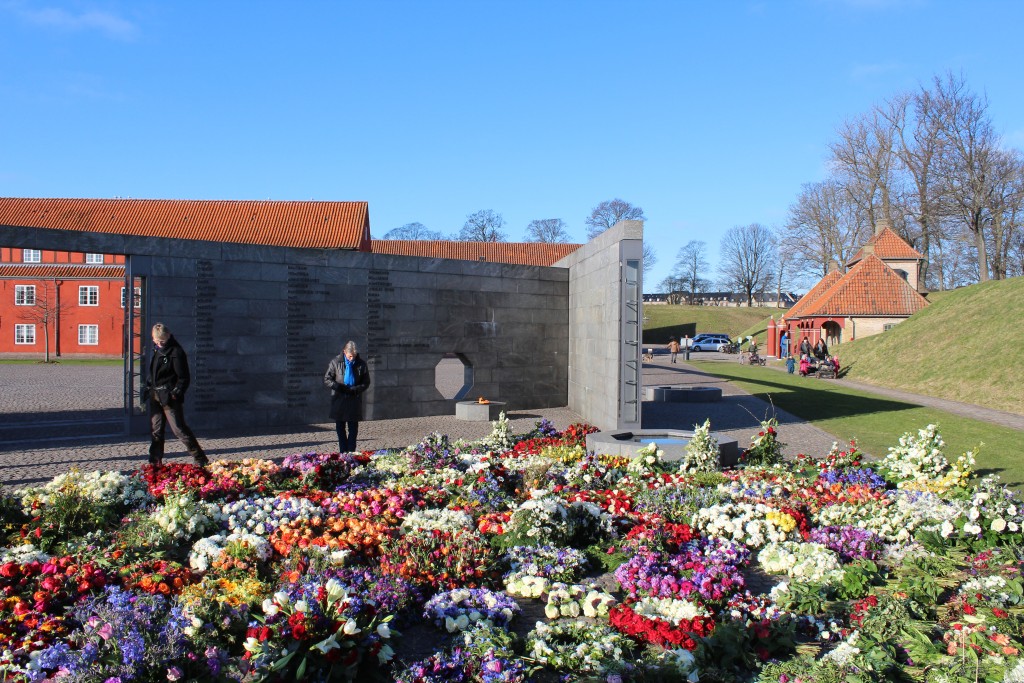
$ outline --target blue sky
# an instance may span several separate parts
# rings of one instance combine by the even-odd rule
[[[875,103],[949,70],[963,73],[972,89],[988,94],[992,118],[1009,146],[1024,147],[1023,3],[1014,1],[836,0],[664,2],[538,1],[215,2],[120,0],[60,2],[0,0],[0,195],[26,197],[116,197],[194,199],[368,200],[374,236],[415,220],[444,233],[456,233],[470,213],[489,208],[503,214],[510,239],[520,241],[533,218],[563,218],[575,242],[585,240],[585,218],[600,201],[620,197],[645,209],[645,234],[659,258],[644,287],[651,292],[670,271],[678,249],[690,239],[706,240],[716,263],[719,240],[729,227],[751,223],[782,224],[803,183],[821,180],[834,130]]]

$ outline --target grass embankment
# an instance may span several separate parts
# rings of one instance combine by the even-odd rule
[[[671,336],[681,340],[685,334],[692,338],[699,333],[726,333],[735,339],[739,335],[753,326],[760,325],[763,331],[768,317],[774,313],[777,317],[782,309],[722,307],[679,305],[669,305],[645,305],[643,311],[648,320],[644,327],[643,342],[653,344],[667,344]]]
[[[933,295],[931,305],[885,333],[846,343],[833,349],[852,379],[1016,413],[1024,414],[1024,280],[1019,277],[1008,280],[989,282]]]
[[[737,363],[697,361],[693,364],[706,372],[732,381],[739,387],[793,414],[838,437],[842,445],[855,438],[862,450],[876,457],[883,457],[891,446],[895,446],[903,432],[915,432],[928,424],[938,424],[946,445],[945,454],[951,461],[964,452],[984,443],[976,461],[982,474],[996,473],[1009,485],[1018,489],[1024,488],[1024,466],[1019,456],[1023,432],[951,414],[937,409],[918,406],[849,388],[841,381],[821,380],[791,375],[767,368],[742,366]],[[780,436],[785,441],[784,428]]]

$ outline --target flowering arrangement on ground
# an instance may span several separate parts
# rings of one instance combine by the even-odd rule
[[[671,461],[652,443],[632,459],[586,451],[587,425],[573,425],[560,433],[543,420],[530,434],[513,435],[503,417],[488,438],[469,443],[434,434],[407,448],[374,452],[296,454],[278,462],[256,459],[142,469],[129,473],[72,471],[45,484],[0,492],[0,678],[18,682],[273,681],[637,681],[804,682],[912,680],[942,683],[1024,680],[1024,580],[1021,575],[1024,503],[994,477],[978,476],[974,451],[949,460],[935,425],[904,435],[885,457],[868,463],[852,444],[815,457],[779,458],[778,423],[765,421],[737,469],[714,472],[715,444],[706,434],[682,461]]]

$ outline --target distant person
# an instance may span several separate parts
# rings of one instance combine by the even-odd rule
[[[789,340],[787,331],[782,333],[780,340],[780,345],[779,354],[780,358],[785,358],[789,357],[788,340]]]
[[[324,376],[324,385],[331,390],[330,417],[335,420],[340,453],[355,452],[358,429],[358,424],[362,419],[362,393],[370,386],[370,380],[367,363],[359,357],[357,347],[354,341],[347,341],[341,354],[332,359]]]
[[[805,336],[802,340],[799,347],[799,352],[801,356],[810,356],[812,350],[808,338]]]
[[[690,359],[690,353],[691,341],[688,335],[684,335],[684,339],[682,344],[684,357],[684,360],[689,361]]]
[[[805,377],[809,374],[811,366],[810,359],[808,355],[802,354],[800,359],[799,372],[800,376],[804,376]]]
[[[677,356],[680,350],[680,343],[675,339],[677,338],[671,337],[668,345],[668,349],[670,354],[670,362],[674,364],[677,362]]]
[[[788,374],[794,374],[796,364],[794,359],[791,355],[786,357],[786,367]]]
[[[837,377],[840,369],[840,365],[838,357],[832,355],[831,360],[831,361],[836,372]]]
[[[819,338],[814,347],[814,351],[813,353],[814,357],[820,361],[824,361],[829,355],[827,346],[823,340]]]
[[[162,466],[165,440],[165,428],[169,425],[173,433],[184,445],[196,465],[204,467],[210,462],[185,421],[184,412],[185,393],[190,383],[190,373],[186,353],[163,323],[158,323],[152,327],[153,352],[150,360],[147,384],[151,425],[151,443],[149,451],[149,463],[156,468]]]

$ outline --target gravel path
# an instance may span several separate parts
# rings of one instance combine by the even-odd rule
[[[115,366],[0,364],[0,482],[15,486],[44,481],[77,466],[82,469],[132,469],[146,462],[147,436],[124,436],[121,403],[121,367]],[[815,427],[683,362],[670,364],[667,354],[643,365],[645,386],[717,386],[724,392],[721,402],[681,403],[644,402],[643,429],[689,429],[710,417],[713,430],[736,440],[741,448],[747,446],[761,419],[774,414],[778,417],[786,455],[826,453],[837,438]],[[332,424],[326,423],[255,433],[220,432],[197,434],[209,456],[216,459],[279,458],[299,452],[335,451],[337,442]],[[417,443],[430,433],[441,432],[455,438],[478,439],[490,433],[490,423],[461,421],[449,416],[362,422],[358,444],[365,449],[395,448]],[[528,432],[543,417],[560,429],[583,419],[567,408],[510,411],[509,417],[516,433]],[[188,457],[180,443],[172,439],[167,442],[167,461],[188,462]],[[700,360],[733,359],[720,354],[699,353]]]

